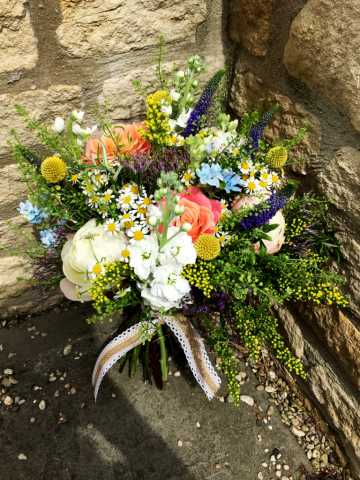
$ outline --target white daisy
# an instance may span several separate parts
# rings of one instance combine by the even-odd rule
[[[245,189],[247,193],[253,193],[257,191],[259,191],[259,180],[256,179],[252,177],[250,177],[245,183]]]
[[[105,223],[106,233],[111,236],[114,235],[114,236],[119,234],[120,232],[120,223],[112,218],[108,218]]]
[[[98,208],[100,200],[100,197],[98,195],[97,195],[92,196],[88,201],[88,205],[92,208]]]
[[[250,159],[244,158],[240,164],[239,165],[239,170],[244,174],[250,175],[249,174],[253,167],[253,163]]]
[[[112,198],[116,198],[115,197],[114,193],[112,189],[109,189],[104,192],[104,196],[103,198],[107,203],[111,203],[112,202]]]
[[[137,197],[137,195],[132,193],[128,187],[126,190],[121,192],[119,197],[118,198],[116,203],[117,207],[126,212],[127,211],[131,209],[135,209],[137,207],[136,203]]]
[[[133,211],[131,211],[124,214],[120,217],[119,216],[120,225],[123,229],[124,227],[128,229],[134,226],[135,212]]]
[[[146,192],[144,189],[142,195],[136,203],[138,204],[136,205],[147,208],[152,204],[157,202],[155,200],[153,196],[154,195],[147,196]]]
[[[258,172],[263,173],[261,172],[266,172],[268,171],[268,167],[266,165],[260,164],[254,164],[254,169]]]
[[[103,218],[104,218],[108,217],[109,213],[107,209],[106,209],[103,205],[100,209],[102,217]]]
[[[123,244],[121,248],[119,250],[120,256],[119,260],[123,262],[128,263],[129,262],[130,252],[128,249],[126,244]]]
[[[136,209],[136,218],[138,218],[144,220],[146,218],[147,214],[147,208],[141,205],[138,205]]]
[[[230,241],[231,237],[227,232],[225,232],[217,231],[215,235],[218,239],[222,247],[223,247]]]
[[[140,242],[149,231],[150,230],[148,226],[140,225],[135,225],[127,231],[127,236],[131,237],[130,242],[131,244],[135,244],[138,242]]]
[[[186,186],[190,186],[188,185],[192,184],[192,181],[195,177],[195,172],[191,172],[191,169],[188,169],[184,174],[181,180]]]
[[[77,173],[71,176],[70,180],[73,184],[78,183],[81,178],[82,174],[81,173]]]
[[[87,195],[91,195],[97,192],[97,187],[94,185],[85,181],[83,183],[83,194]]]
[[[265,171],[260,174],[259,185],[262,188],[267,190],[271,189],[272,182],[270,174],[267,172]]]

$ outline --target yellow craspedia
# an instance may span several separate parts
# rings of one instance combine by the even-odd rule
[[[48,157],[42,162],[41,167],[41,173],[47,182],[53,183],[57,183],[64,179],[67,171],[67,167],[64,161],[57,157]]]
[[[208,234],[204,234],[199,236],[197,240],[195,241],[194,246],[197,252],[198,257],[203,260],[211,260],[217,257],[220,252],[220,243],[218,239],[214,235]]]
[[[273,167],[274,168],[278,168],[282,167],[286,163],[288,156],[286,148],[282,147],[275,147],[271,149],[270,149],[265,158],[269,166]]]
[[[165,91],[158,91],[152,95],[153,100],[157,102],[163,99],[169,104],[172,102],[171,97],[169,93]]]

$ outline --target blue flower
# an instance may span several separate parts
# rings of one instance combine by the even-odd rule
[[[211,166],[207,164],[201,164],[202,170],[196,168],[196,172],[202,184],[208,184],[219,188],[219,181],[223,180],[222,170],[219,164],[212,164]]]
[[[241,183],[242,183],[242,181],[238,174],[229,173],[231,174],[227,174],[224,178],[224,180],[226,184],[225,190],[227,193],[231,193],[231,190],[237,192],[241,190],[240,188],[235,186]]]
[[[38,208],[36,204],[33,206],[31,202],[28,200],[24,203],[22,201],[19,205],[18,211],[23,215],[25,215],[30,223],[41,223],[42,219],[41,213],[42,214],[44,210],[45,209]]]
[[[49,229],[44,231],[40,231],[40,235],[42,244],[47,246],[49,247],[55,244],[56,242],[56,226],[53,230]]]

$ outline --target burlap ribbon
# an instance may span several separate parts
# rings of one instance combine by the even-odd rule
[[[181,315],[175,317],[165,316],[156,318],[159,323],[165,323],[169,326],[180,342],[194,376],[204,391],[210,401],[220,386],[221,381],[211,364],[203,343],[198,333],[187,318]],[[95,399],[96,399],[100,384],[107,371],[125,354],[137,345],[143,342],[146,338],[140,337],[139,332],[140,322],[127,330],[111,341],[103,350],[97,360],[93,373],[92,381],[95,388]],[[148,322],[149,334],[155,333],[155,328]]]

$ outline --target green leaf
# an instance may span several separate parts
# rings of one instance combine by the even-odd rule
[[[259,306],[254,315],[256,317],[260,316],[265,310],[267,306],[267,302],[263,302],[265,303],[261,303],[263,304]]]
[[[266,224],[262,226],[262,230],[263,232],[267,232],[267,233],[274,230],[279,227],[279,224]]]

